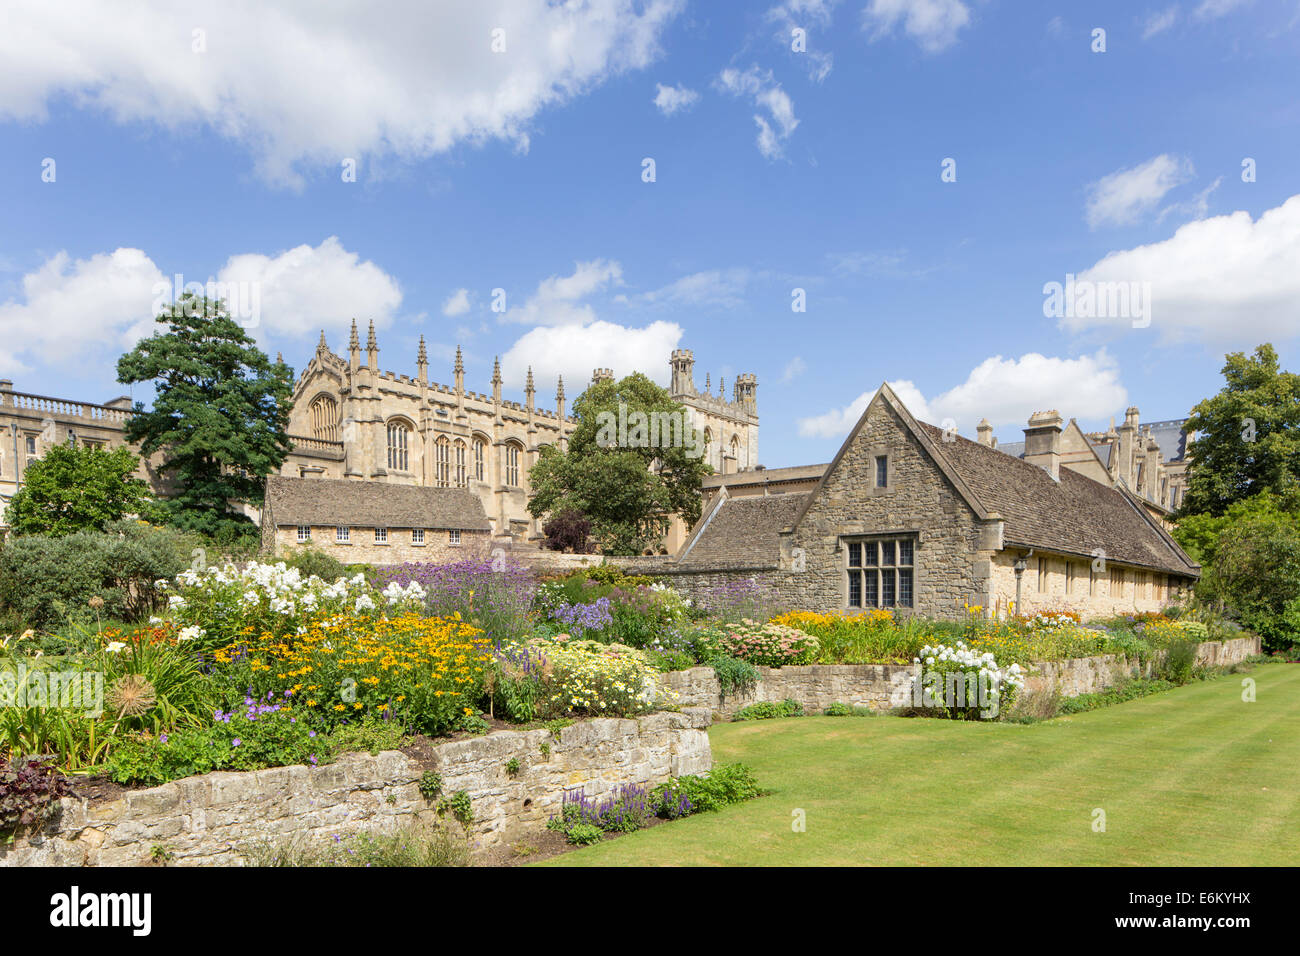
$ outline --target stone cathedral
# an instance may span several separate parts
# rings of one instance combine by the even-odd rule
[[[363,350],[354,320],[346,359],[331,351],[322,332],[317,349],[295,384],[289,431],[295,446],[279,472],[290,477],[345,479],[471,489],[480,499],[495,534],[523,542],[540,535],[540,522],[527,512],[529,470],[546,445],[564,449],[577,421],[566,414],[564,380],[557,380],[553,409],[538,408],[533,373],[528,369],[523,404],[503,399],[499,359],[494,363],[489,392],[467,391],[461,349],[457,349],[450,385],[430,381],[427,353],[421,336],[414,377],[380,369],[378,344],[372,322]],[[695,387],[692,351],[680,349],[671,353],[671,396],[688,409],[693,424],[703,431],[706,459],[716,472],[727,474],[750,469],[758,462],[757,379],[752,373],[736,377],[730,399],[720,379],[716,396],[707,380],[704,392]],[[686,531],[677,520],[664,545],[671,551]],[[615,378],[613,369],[595,369],[592,381]]]

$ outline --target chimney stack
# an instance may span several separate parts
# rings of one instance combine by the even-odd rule
[[[1023,460],[1044,469],[1054,481],[1060,481],[1061,439],[1064,421],[1057,410],[1035,412],[1030,418],[1024,431],[1025,439],[1025,448]]]
[[[979,444],[989,447],[993,447],[993,429],[990,422],[987,418],[982,418],[977,426],[977,440]]]

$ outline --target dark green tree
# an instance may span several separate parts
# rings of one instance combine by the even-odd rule
[[[129,515],[146,515],[152,513],[152,500],[148,484],[135,475],[140,460],[127,448],[122,447],[109,451],[99,448],[78,448],[64,443],[48,449],[42,458],[31,463],[24,473],[22,486],[8,504],[8,520],[15,535],[42,534],[59,537],[82,531],[101,531],[110,523]]]
[[[1258,346],[1251,357],[1240,351],[1228,354],[1222,372],[1227,383],[1219,393],[1196,404],[1186,427],[1197,434],[1188,449],[1189,468],[1188,489],[1178,517],[1200,514],[1223,515],[1231,505],[1265,492],[1291,499],[1300,487],[1300,375],[1280,370],[1277,352],[1268,343]]]
[[[186,295],[156,318],[167,330],[141,341],[118,361],[118,377],[123,384],[153,381],[156,394],[151,410],[138,403],[125,434],[145,455],[162,454],[159,472],[167,481],[168,520],[176,526],[221,538],[256,531],[251,522],[232,508],[239,503],[262,504],[266,476],[278,469],[291,448],[286,431],[291,406],[292,370],[281,361],[271,362],[227,312],[222,301]]]
[[[702,434],[690,423],[689,412],[643,374],[635,373],[617,382],[605,381],[592,384],[573,404],[578,424],[565,453],[553,448],[544,449],[529,475],[533,490],[528,508],[535,517],[573,511],[590,519],[592,533],[606,554],[635,554],[658,543],[667,530],[673,513],[692,525],[700,516],[700,480],[712,470],[704,463]]]

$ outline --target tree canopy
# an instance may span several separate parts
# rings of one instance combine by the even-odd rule
[[[156,394],[151,410],[138,403],[126,427],[126,438],[137,444],[144,455],[162,454],[159,471],[168,481],[168,519],[172,525],[217,536],[254,529],[250,521],[232,508],[240,503],[262,504],[266,475],[278,469],[291,449],[286,431],[291,406],[292,370],[282,362],[271,362],[242,327],[230,318],[222,301],[186,295],[156,318],[167,329],[143,340],[118,360],[118,378],[124,384],[154,381]]]
[[[552,448],[544,449],[529,475],[533,491],[528,506],[534,516],[576,511],[591,521],[592,534],[607,554],[635,554],[660,542],[674,513],[690,524],[700,517],[700,481],[710,470],[703,457],[703,439],[685,407],[673,401],[668,392],[638,372],[617,381],[594,382],[573,404],[578,424],[565,452]]]
[[[1300,375],[1281,370],[1276,350],[1268,343],[1258,346],[1251,357],[1242,352],[1228,353],[1222,372],[1227,384],[1215,395],[1196,404],[1185,427],[1196,434],[1188,449],[1188,488],[1178,516],[1201,514],[1223,515],[1231,505],[1266,492],[1289,499],[1300,489]]]
[[[83,531],[102,531],[108,524],[129,515],[139,515],[151,509],[152,499],[147,483],[134,475],[140,461],[128,448],[122,447],[109,451],[99,448],[78,448],[65,443],[47,449],[44,455],[26,468],[21,489],[11,498],[7,513],[11,529],[17,535],[42,534],[61,537]]]

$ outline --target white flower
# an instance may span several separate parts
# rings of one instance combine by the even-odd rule
[[[126,646],[125,642],[113,641],[108,644],[105,649],[109,653],[114,653],[112,654],[120,653]]]
[[[359,613],[363,610],[370,610],[375,608],[375,604],[368,594],[363,594],[355,600],[355,611]]]
[[[168,600],[168,605],[170,609],[177,609],[185,607],[187,602],[181,595],[171,595]]]
[[[204,628],[194,625],[182,629],[178,636],[178,640],[185,641],[196,639],[204,636],[206,632]]]

